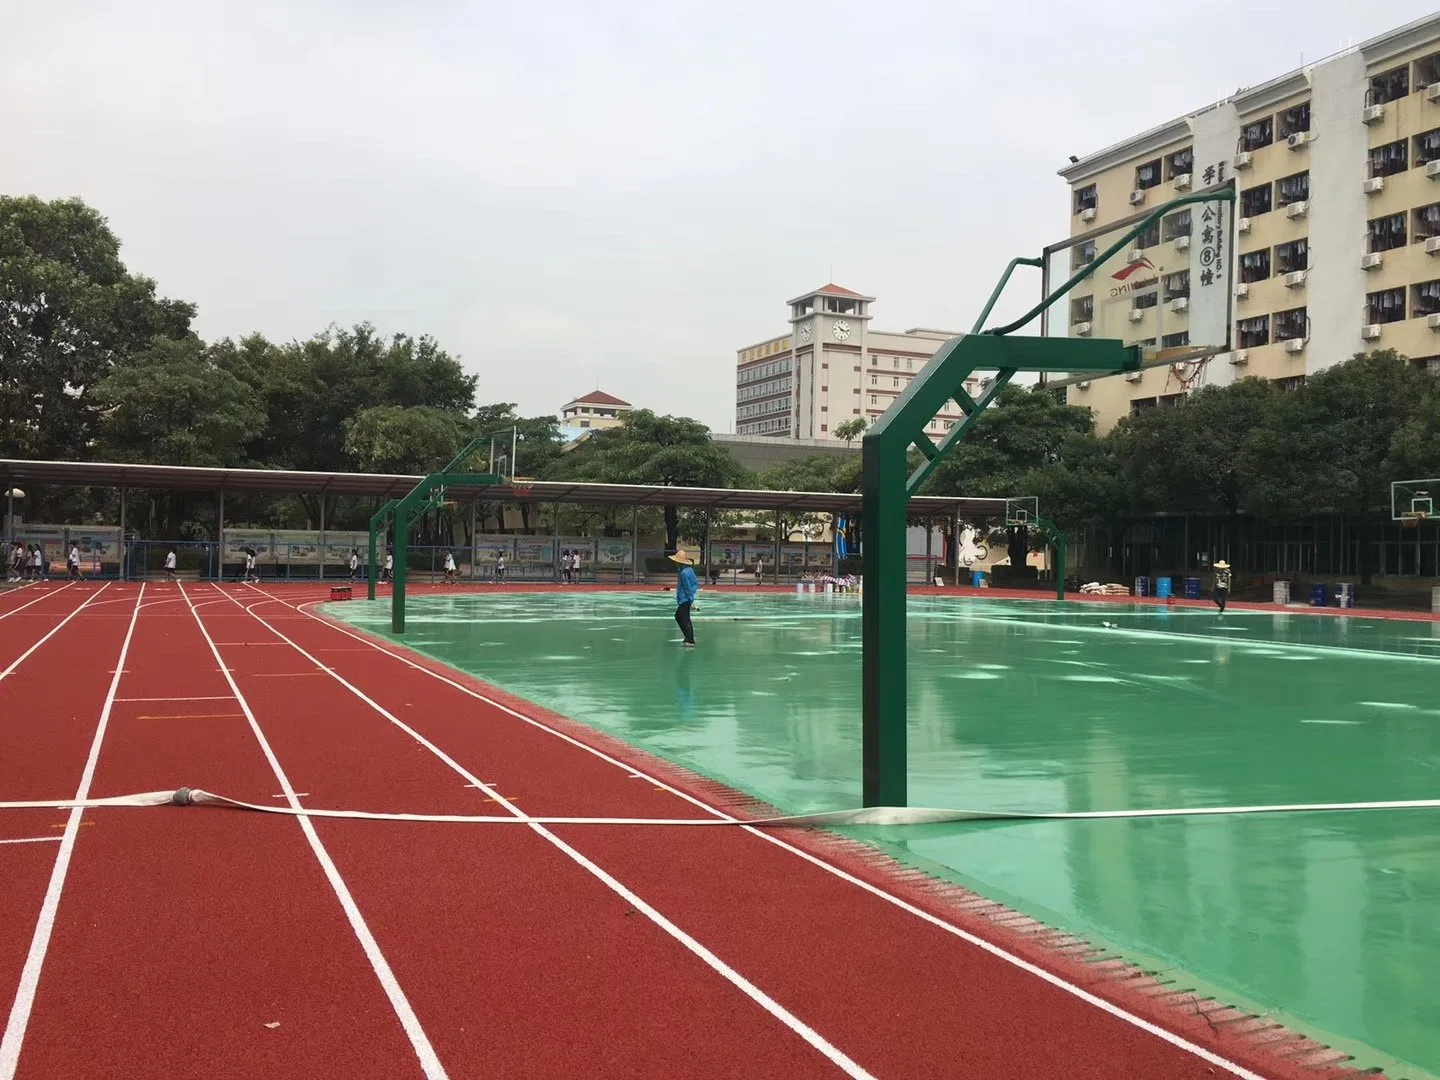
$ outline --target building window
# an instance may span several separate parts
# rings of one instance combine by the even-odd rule
[[[1288,340],[1298,338],[1308,338],[1308,326],[1307,309],[1303,307],[1274,313],[1274,336],[1276,341]]]
[[[1143,190],[1158,186],[1162,181],[1161,160],[1158,158],[1137,167],[1135,171],[1135,180],[1136,188]]]
[[[1413,303],[1412,317],[1418,318],[1440,313],[1440,279],[1413,285],[1412,305]]]
[[[913,371],[913,358],[906,358],[906,369]]]
[[[1157,400],[1154,396],[1149,398],[1139,399],[1132,400],[1130,404],[1130,412],[1133,417],[1148,409],[1155,408],[1157,404]]]
[[[1166,168],[1166,180],[1172,180],[1179,175],[1192,173],[1193,169],[1193,147],[1186,147],[1167,156],[1165,160]]]
[[[1412,242],[1418,242],[1435,236],[1440,235],[1440,202],[1417,208],[1413,212],[1413,219]]]
[[[1309,175],[1306,171],[1280,179],[1276,184],[1277,203],[1282,206],[1287,206],[1293,203],[1307,200],[1309,196]]]
[[[1305,375],[1298,375],[1296,376],[1286,377],[1272,380],[1272,382],[1281,393],[1292,393],[1302,388],[1305,382]]]
[[[877,396],[873,394],[869,396],[869,403],[872,407],[878,404]]]
[[[1189,208],[1165,217],[1161,224],[1162,238],[1167,241],[1171,241],[1179,237],[1191,235],[1192,227],[1192,216]]]
[[[1167,301],[1183,297],[1188,297],[1190,293],[1190,273],[1187,269],[1165,276],[1162,283],[1164,298]]]
[[[820,388],[821,392],[828,392],[828,386],[822,385]]]
[[[1306,102],[1285,110],[1279,114],[1279,137],[1287,137],[1292,134],[1310,131],[1310,103]]]
[[[1407,167],[1407,142],[1403,139],[1373,148],[1369,152],[1369,174],[1371,178],[1389,176],[1405,171]]]
[[[1271,145],[1273,141],[1273,118],[1268,116],[1247,124],[1243,127],[1240,141],[1242,150],[1246,152],[1252,152]]]
[[[1162,348],[1167,349],[1186,347],[1190,344],[1190,336],[1188,331],[1182,331],[1180,332],[1164,335],[1161,340]]]
[[[819,410],[823,413],[828,411],[828,406],[822,405]]]
[[[870,376],[870,384],[873,386],[878,385],[878,375],[873,373]]]
[[[1073,298],[1070,302],[1070,324],[1073,325],[1084,322],[1089,322],[1093,320],[1094,297],[1092,295]]]
[[[828,432],[828,425],[824,424],[820,426],[821,433]]]
[[[1135,245],[1139,248],[1147,248],[1157,246],[1160,242],[1160,222],[1157,221],[1145,228],[1135,239]]]
[[[897,377],[892,377],[892,388],[897,388],[900,384],[900,379]]]
[[[899,357],[893,357],[893,368],[898,370],[900,365],[900,361]]]
[[[1370,86],[1367,96],[1368,103],[1374,105],[1384,104],[1405,97],[1409,92],[1409,65],[1405,65],[1374,76],[1370,80]]]
[[[1270,257],[1270,249],[1262,249],[1258,251],[1243,253],[1240,257],[1240,271],[1241,281],[1248,283],[1266,280],[1271,276]]]
[[[1072,272],[1080,269],[1095,261],[1097,251],[1096,244],[1093,240],[1087,241],[1072,248],[1071,266]]]
[[[1157,291],[1150,291],[1148,292],[1134,295],[1132,305],[1133,309],[1146,309],[1155,307],[1158,303],[1159,295]]]
[[[1263,315],[1254,318],[1239,320],[1236,325],[1239,338],[1239,347],[1248,349],[1263,346],[1269,344],[1269,315]]]
[[[1174,408],[1183,406],[1186,402],[1187,398],[1187,394],[1183,392],[1173,394],[1163,395],[1157,398],[1157,407],[1162,408]]]
[[[1085,187],[1078,189],[1074,192],[1074,213],[1079,214],[1086,210],[1095,210],[1098,206],[1098,193],[1096,184],[1091,184]]]
[[[1415,137],[1414,162],[1415,167],[1423,166],[1440,159],[1440,129],[1434,129]]]
[[[1396,249],[1406,244],[1406,213],[1401,213],[1370,220],[1368,226],[1369,251],[1373,253]]]
[[[1417,91],[1422,90],[1440,81],[1440,53],[1435,53],[1416,61],[1415,66],[1415,87]]]
[[[1272,208],[1272,186],[1268,183],[1241,191],[1241,217],[1255,217],[1270,212]]]
[[[1405,289],[1401,287],[1367,294],[1366,301],[1366,322],[1372,324],[1390,323],[1405,320]]]
[[[1276,246],[1274,253],[1275,269],[1277,274],[1285,274],[1308,269],[1308,238],[1303,238],[1292,242]]]

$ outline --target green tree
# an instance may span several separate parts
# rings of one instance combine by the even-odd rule
[[[345,451],[350,462],[360,471],[380,473],[425,474],[434,471],[454,457],[472,437],[473,424],[464,413],[426,406],[407,407],[384,404],[363,410],[346,422]]]
[[[867,420],[863,417],[855,417],[836,425],[833,434],[836,438],[843,440],[848,446],[856,439],[862,437],[868,426]]]
[[[101,215],[78,199],[47,202],[34,197],[0,197],[0,454],[23,457],[72,458],[88,457],[101,421],[93,392],[116,364],[150,347],[155,338],[185,339],[195,310],[191,304],[158,298],[153,280],[131,274],[120,259],[119,242]]]
[[[821,492],[854,492],[859,490],[861,465],[859,454],[843,456],[821,454],[792,459],[768,470],[759,477],[760,485],[769,490]]]
[[[598,432],[559,459],[554,470],[555,478],[602,482],[664,486],[739,487],[750,477],[727,449],[712,442],[708,427],[692,419],[658,415],[649,410],[636,410],[627,415],[623,426]],[[668,549],[673,551],[678,544],[680,528],[678,509],[669,503],[663,507]]]
[[[1299,517],[1325,509],[1338,512],[1361,521],[1361,576],[1368,583],[1373,569],[1371,531],[1389,511],[1389,483],[1417,464],[1415,456],[1423,450],[1424,417],[1433,416],[1440,396],[1440,383],[1426,372],[1418,370],[1392,349],[1358,354],[1350,360],[1309,377],[1301,389],[1283,396],[1266,425],[1249,436],[1241,452],[1258,513],[1271,518]]]

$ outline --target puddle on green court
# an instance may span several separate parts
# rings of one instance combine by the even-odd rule
[[[909,604],[910,801],[913,805],[1016,810],[1077,810],[1440,798],[1440,625],[1234,611],[1221,618],[1209,610],[911,597]],[[942,826],[866,832],[869,842],[1030,913],[1278,1015],[1380,1066],[1396,1061],[1440,1075],[1440,816],[1433,810]],[[695,618],[699,648],[682,651],[666,594],[515,594],[411,597],[409,645],[511,691],[795,813],[855,807],[860,789],[860,603],[856,597],[702,596]],[[388,603],[348,603],[329,610],[371,631],[388,631]]]

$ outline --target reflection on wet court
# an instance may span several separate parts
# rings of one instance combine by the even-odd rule
[[[1440,624],[1189,608],[910,598],[910,796],[912,805],[982,809],[1091,810],[1440,798]],[[909,861],[1244,1005],[1315,1033],[1372,1065],[1403,1062],[1399,1075],[1440,1074],[1440,820],[1433,809],[1318,814],[929,826],[870,832],[864,838]],[[514,594],[412,597],[404,644],[793,813],[858,806],[860,786],[860,622],[858,597],[703,595],[696,613],[697,650],[681,650],[668,594]],[[330,611],[379,634],[388,631],[388,604],[336,604]]]

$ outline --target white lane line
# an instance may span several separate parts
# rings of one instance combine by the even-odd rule
[[[333,890],[377,978],[408,1037],[428,1080],[448,1080],[448,1075],[412,1007],[358,907],[348,887],[308,818],[299,818],[302,831]],[[251,707],[222,658],[214,640],[182,584],[181,591],[202,634],[236,701],[240,706],[261,749],[291,808],[301,809],[299,797],[265,736]]]
[[[63,842],[63,836],[53,836],[48,836],[21,838],[5,839],[0,839],[0,845],[10,845],[49,842]]]
[[[198,701],[232,701],[231,695],[219,695],[216,696],[143,697],[130,697],[116,698],[117,702],[133,703],[150,702],[175,702]]]
[[[12,675],[26,659],[32,655],[51,638],[55,635],[109,587],[108,583],[94,593],[89,595],[84,601],[47,633],[37,641],[0,673],[0,682]],[[123,667],[123,660],[119,666]]]
[[[41,595],[30,601],[13,609],[0,613],[0,622],[5,619],[36,604],[49,597],[69,589],[73,583],[68,583],[59,589],[42,591]]]
[[[1121,1020],[1244,1080],[1265,1080],[1262,1076],[1187,1039],[1154,1024],[1026,960],[989,941],[924,910],[895,895],[761,829],[742,825],[745,832],[791,853],[822,870],[962,940]],[[306,609],[317,600],[299,606],[254,589],[271,600],[293,608],[334,631],[364,643],[379,652],[596,757],[629,774],[636,774],[705,812],[733,822],[740,819],[547,724],[526,715],[344,627],[318,616]]]
[[[534,822],[496,789],[486,784],[426,738],[401,720],[249,608],[244,607],[251,617],[348,690],[357,698],[424,747],[448,767],[513,815],[595,877],[732,985],[806,1042],[845,1074],[855,1080],[874,1080],[873,1076],[809,1026],[601,867],[543,825]]]
[[[0,1045],[0,1080],[13,1080],[53,930],[60,900],[84,811],[78,807],[70,811],[20,978],[19,984]],[[106,694],[75,797],[76,802],[88,799],[99,755],[140,612],[145,587],[141,586],[120,651],[118,662]],[[89,599],[104,591],[108,584]]]

